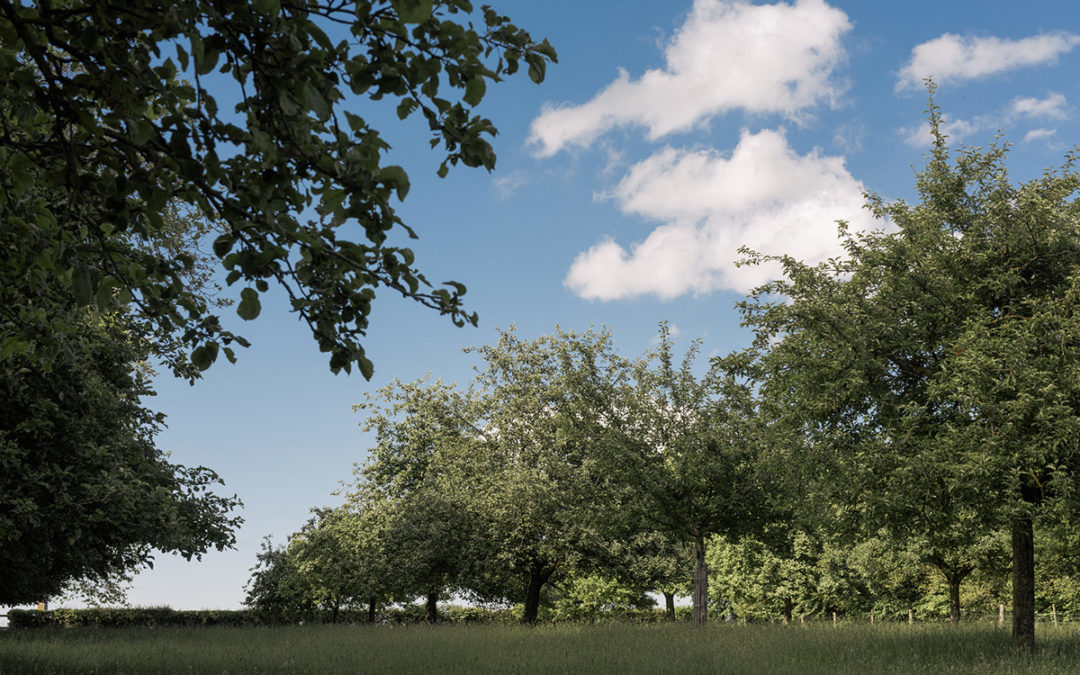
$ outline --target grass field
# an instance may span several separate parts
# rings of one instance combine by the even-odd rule
[[[687,624],[672,625],[516,626],[443,626],[431,627],[303,626],[252,628],[6,630],[0,633],[0,673],[14,675],[87,673],[429,673],[433,675],[463,673],[1080,673],[1080,627],[1039,626],[1039,651],[1033,658],[1013,653],[1008,632],[990,625],[829,625],[719,625],[697,630]]]

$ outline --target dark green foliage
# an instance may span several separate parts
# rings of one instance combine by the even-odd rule
[[[60,609],[44,611],[11,609],[7,613],[10,628],[62,628],[93,627],[98,628],[227,626],[242,627],[293,624],[298,622],[318,624],[368,624],[368,617],[365,610],[350,608],[337,611],[311,609],[300,613],[280,613],[257,608],[238,610],[175,610],[165,607],[150,608],[110,608]],[[467,624],[502,623],[516,621],[512,610],[492,609],[451,605],[441,611],[442,622]],[[390,607],[379,612],[377,621],[381,624],[419,624],[425,622],[424,608],[418,605],[406,605],[401,607]]]
[[[1034,576],[1030,533],[1036,517],[1074,518],[1080,510],[1075,488],[1080,467],[1080,278],[1080,155],[1069,152],[1063,165],[1021,185],[1010,180],[1006,166],[1008,145],[950,150],[941,127],[942,116],[931,100],[928,113],[934,145],[916,184],[919,203],[886,202],[871,195],[868,206],[878,219],[888,218],[895,231],[841,235],[848,255],[811,267],[789,256],[781,257],[786,278],[759,288],[741,305],[745,320],[757,332],[746,372],[757,380],[770,413],[792,430],[788,463],[792,474],[803,473],[808,489],[871,531],[885,526],[898,540],[920,540],[927,559],[953,579],[962,579],[974,567],[970,554],[984,537],[1006,527],[1014,540],[1014,629],[1019,645],[1030,649],[1034,642]]]
[[[0,361],[0,606],[32,602],[58,594],[70,581],[101,579],[147,563],[153,549],[195,557],[209,549],[231,547],[238,518],[229,514],[239,503],[238,499],[219,497],[208,490],[221,481],[210,469],[172,465],[152,441],[162,419],[141,405],[139,398],[150,393],[144,377],[132,368],[143,352],[121,319],[70,308],[68,321],[79,331],[53,358],[47,373],[39,361],[16,356]]]
[[[15,629],[53,627],[63,628],[92,627],[97,628],[223,626],[251,626],[268,624],[264,614],[249,610],[233,611],[225,610],[175,610],[165,607],[152,608],[111,608],[59,609],[46,611],[13,609],[8,611],[9,626]]]
[[[456,164],[493,169],[493,123],[472,111],[491,82],[527,66],[530,78],[539,82],[556,52],[487,7],[475,13],[469,0],[333,3],[232,0],[161,4],[154,1],[29,3],[2,1],[0,14],[0,222],[24,240],[17,250],[4,250],[3,287],[12,273],[54,278],[79,306],[130,307],[152,334],[178,347],[165,355],[176,372],[192,378],[243,340],[224,329],[213,307],[183,283],[197,265],[190,254],[163,255],[161,244],[169,204],[186,204],[216,227],[213,249],[230,285],[241,284],[240,318],[253,319],[260,313],[259,296],[274,282],[284,289],[335,371],[357,368],[369,378],[373,367],[361,346],[376,289],[386,288],[447,315],[457,324],[477,322],[462,306],[463,285],[452,282],[435,289],[414,265],[413,251],[392,242],[415,234],[397,215],[393,205],[410,191],[406,170],[381,163],[387,144],[358,111],[383,104],[404,118],[418,112],[445,155],[439,174]],[[22,353],[49,365],[53,339],[73,327],[62,317],[1,305],[11,322],[0,336],[0,358]],[[314,206],[314,221],[300,216]]]

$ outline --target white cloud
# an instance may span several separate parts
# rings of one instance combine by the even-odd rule
[[[835,129],[833,137],[833,145],[848,154],[860,152],[862,149],[863,140],[866,135],[866,127],[862,124],[844,124]]]
[[[508,199],[518,189],[528,182],[528,177],[525,171],[521,170],[515,170],[507,174],[494,178],[492,184],[499,199],[504,200]]]
[[[1044,139],[1048,139],[1056,134],[1056,129],[1039,128],[1028,131],[1023,140],[1026,143]]]
[[[1019,97],[1012,100],[1009,105],[1008,112],[1012,117],[1026,117],[1056,119],[1063,120],[1069,117],[1066,97],[1062,93],[1052,92],[1046,98],[1040,99],[1029,97],[1025,98]]]
[[[1055,32],[1015,40],[992,37],[965,37],[948,33],[913,48],[910,60],[900,71],[896,89],[922,88],[924,79],[931,76],[938,85],[978,78],[1011,69],[1053,62],[1062,54],[1067,53],[1080,43],[1080,36],[1065,32]]]
[[[958,142],[980,131],[1002,129],[1019,118],[1068,119],[1069,110],[1065,96],[1059,93],[1052,92],[1044,99],[1017,97],[1001,110],[971,119],[954,119],[946,114],[941,114],[942,130],[952,142]],[[899,133],[905,142],[916,148],[925,148],[930,146],[933,140],[930,131],[929,122],[924,121],[917,127],[900,128]],[[1027,133],[1023,141],[1047,137],[1052,132],[1045,129],[1037,129]]]
[[[941,129],[952,143],[957,142],[987,127],[988,119],[981,118],[974,120],[952,119],[947,115],[941,114]],[[917,148],[929,147],[933,141],[929,121],[923,121],[920,126],[913,128],[900,128],[900,134],[906,143]]]
[[[832,79],[834,69],[847,57],[839,38],[852,27],[845,14],[820,0],[798,0],[793,4],[753,5],[743,0],[695,0],[691,13],[665,49],[665,68],[650,70],[635,80],[622,69],[616,80],[583,105],[547,106],[532,124],[530,142],[541,156],[549,156],[570,145],[587,146],[603,133],[618,126],[637,125],[647,127],[651,141],[676,131],[688,130],[714,116],[739,107],[751,113],[779,113],[796,120],[805,108],[837,98],[845,87]]]
[[[842,254],[837,238],[836,219],[847,219],[854,229],[867,229],[875,222],[863,207],[863,186],[848,173],[841,157],[821,156],[817,151],[801,156],[792,151],[781,131],[764,130],[756,134],[744,131],[730,158],[711,151],[686,151],[667,148],[634,166],[611,194],[623,211],[663,222],[646,239],[627,250],[610,238],[581,253],[571,266],[564,283],[582,297],[609,300],[652,294],[667,300],[687,293],[700,294],[724,288],[742,293],[780,275],[776,265],[736,267],[737,249],[743,245],[764,253],[789,254],[812,263]]]

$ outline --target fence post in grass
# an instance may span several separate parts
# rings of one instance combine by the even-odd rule
[[[837,615],[835,611],[833,611],[832,614],[832,618],[833,626],[836,627],[837,625]]]
[[[1052,604],[1052,611],[1053,623],[1055,627],[1058,626],[1058,619],[1056,609],[1056,604]]]
[[[909,608],[908,613],[908,622],[911,626],[914,622],[914,612],[912,608]]]
[[[1004,604],[999,604],[999,610],[998,623],[999,627],[1004,626]]]
[[[875,612],[871,609],[870,616],[870,621],[871,625],[874,625],[875,621]]]
[[[805,614],[800,614],[800,624],[805,624]]]

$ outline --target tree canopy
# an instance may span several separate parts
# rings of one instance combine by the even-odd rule
[[[153,443],[162,418],[141,406],[140,397],[150,393],[144,376],[131,368],[141,356],[138,345],[118,318],[75,310],[66,319],[79,328],[80,336],[53,359],[48,374],[33,361],[0,360],[0,571],[0,605],[34,602],[56,595],[72,582],[107,580],[152,561],[152,550],[179,553],[189,558],[232,545],[238,518],[231,514],[240,500],[216,495],[208,490],[220,481],[211,469],[175,466]]]
[[[163,354],[177,372],[189,377],[246,342],[225,327],[213,306],[183,284],[196,263],[190,254],[164,255],[159,247],[170,203],[184,203],[215,225],[214,253],[229,285],[241,285],[237,314],[247,321],[261,313],[259,296],[275,284],[283,289],[336,372],[356,367],[368,378],[374,369],[361,346],[376,291],[385,288],[430,307],[460,324],[477,322],[461,303],[466,287],[454,281],[435,289],[395,237],[416,235],[394,210],[410,189],[406,170],[382,161],[388,144],[364,115],[373,106],[390,106],[401,120],[419,114],[445,156],[438,174],[457,164],[493,169],[493,123],[475,112],[487,85],[525,67],[533,81],[540,82],[556,52],[486,6],[477,14],[469,0],[352,2],[199,1],[165,5],[147,0],[116,2],[15,3],[3,0],[0,13],[0,222],[24,238],[20,250],[7,252],[3,287],[11,274],[52,275],[81,306],[93,303],[104,309],[131,308],[163,342],[167,336],[184,348]],[[32,305],[5,307],[0,359],[17,353],[47,365],[58,347],[52,338],[70,328],[60,317],[44,316]]]
[[[834,498],[871,525],[930,539],[939,559],[1004,526],[1013,532],[1014,638],[1029,649],[1034,639],[1033,519],[1055,510],[1076,511],[1075,484],[1080,453],[1079,304],[1080,246],[1077,153],[1069,153],[1063,166],[1017,186],[1006,170],[1007,145],[949,150],[940,112],[930,100],[929,123],[935,141],[926,167],[917,177],[918,204],[888,203],[871,195],[869,208],[896,229],[843,237],[848,256],[811,267],[781,256],[787,278],[760,288],[742,305],[745,319],[756,331],[750,371],[759,381],[764,400],[799,433],[792,464],[809,467]]]
[[[476,112],[487,85],[524,69],[538,83],[556,52],[486,6],[477,12],[468,0],[349,2],[251,0],[23,3],[0,0],[0,372],[3,376],[0,427],[0,560],[5,574],[0,603],[41,600],[72,581],[120,575],[149,560],[153,549],[193,555],[231,544],[236,501],[207,492],[218,477],[209,469],[173,466],[152,442],[161,418],[142,407],[139,398],[150,394],[142,367],[153,359],[192,382],[222,354],[231,361],[247,342],[218,315],[230,302],[217,296],[216,281],[240,287],[235,311],[242,320],[255,319],[272,284],[283,290],[336,372],[356,367],[368,379],[374,370],[362,344],[376,291],[387,288],[447,316],[458,325],[478,321],[463,306],[464,284],[431,285],[400,240],[417,235],[394,211],[409,190],[408,172],[383,160],[389,145],[367,119],[381,106],[400,118],[419,117],[443,155],[440,177],[454,164],[493,169],[495,125]]]

